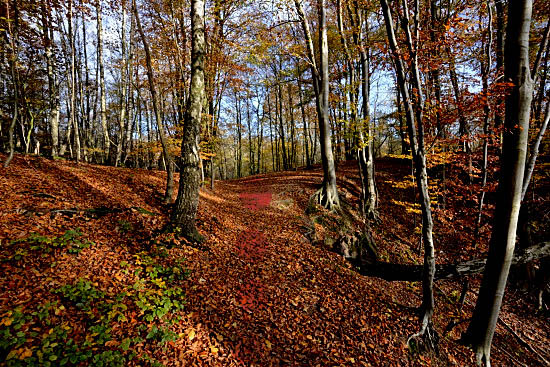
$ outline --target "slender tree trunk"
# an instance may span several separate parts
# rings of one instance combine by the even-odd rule
[[[250,112],[250,96],[248,92],[247,93],[246,100],[247,124],[249,152],[249,175],[253,175],[255,170],[255,161],[252,140],[252,124]]]
[[[257,139],[257,145],[256,174],[260,174],[261,168],[262,155],[261,153],[262,149],[263,137],[263,121],[265,114],[265,110],[262,109],[262,116],[260,116],[260,106],[262,105],[261,101],[259,97],[259,91],[258,94],[258,107],[256,110],[257,125],[256,129]]]
[[[514,84],[506,99],[506,109],[504,125],[503,152],[495,213],[487,263],[475,309],[469,326],[464,336],[464,341],[471,345],[479,364],[490,366],[490,354],[492,341],[501,306],[510,267],[515,247],[517,224],[521,203],[522,188],[524,179],[525,165],[533,85],[529,62],[529,37],[532,9],[532,0],[509,2],[505,49],[505,80]]]
[[[486,60],[481,62],[482,84],[484,99],[485,102],[483,107],[484,109],[483,137],[482,168],[482,175],[481,190],[479,202],[478,218],[477,219],[475,234],[474,238],[477,240],[481,224],[487,179],[488,157],[488,147],[489,141],[488,137],[489,131],[489,123],[491,114],[491,110],[489,100],[489,86],[488,82],[489,74],[492,63],[491,53],[492,49],[492,10],[491,5],[488,0],[487,8],[489,15],[488,28],[487,32],[488,40],[485,48]]]
[[[102,17],[101,0],[96,0],[97,26],[97,45],[99,69],[99,81],[101,98],[100,99],[100,114],[103,137],[104,151],[103,162],[108,162],[110,155],[110,141],[107,123],[106,100],[105,78],[103,54],[103,36]]]
[[[377,219],[378,215],[377,211],[378,195],[375,182],[374,155],[374,133],[373,124],[370,120],[369,105],[369,86],[370,88],[368,54],[363,45],[361,45],[362,89],[362,93],[363,125],[360,129],[359,133],[360,145],[358,150],[360,171],[362,172],[362,210],[364,217],[372,219]],[[366,143],[364,137],[363,130],[366,127],[367,132]]]
[[[90,97],[90,92],[89,69],[88,63],[87,40],[87,26],[84,11],[81,7],[82,27],[82,52],[80,52],[81,59],[80,63],[81,63],[81,94],[80,98],[81,102],[82,127],[84,131],[82,135],[83,141],[83,148],[84,158],[87,163],[92,160],[93,155],[89,156],[89,148],[93,147],[93,143],[91,140],[92,128]],[[82,76],[83,72],[84,76]]]
[[[306,168],[310,168],[311,164],[309,148],[309,131],[307,123],[307,118],[306,118],[302,87],[301,76],[302,75],[299,67],[299,63],[297,63],[298,73],[298,91],[300,107],[301,115],[304,131],[304,144],[305,148]]]
[[[318,118],[318,122],[320,134],[321,156],[323,169],[323,181],[322,186],[315,194],[316,201],[323,206],[331,210],[340,206],[339,198],[336,183],[336,176],[334,159],[332,149],[329,116],[329,105],[328,101],[329,91],[328,52],[325,0],[318,0],[319,32],[320,72],[317,68],[311,33],[300,0],[294,0],[305,37],[308,51],[308,56],[312,71],[313,83],[316,96]]]
[[[437,335],[433,329],[432,320],[435,303],[433,293],[433,284],[435,272],[435,253],[432,233],[433,227],[429,193],[424,141],[423,113],[424,103],[419,72],[417,64],[417,57],[409,25],[409,17],[407,3],[403,2],[404,9],[403,26],[406,35],[409,57],[411,67],[412,91],[415,99],[414,103],[409,94],[409,88],[405,71],[403,57],[397,43],[393,26],[393,22],[387,0],[380,0],[385,21],[387,35],[395,66],[398,82],[406,112],[406,117],[415,169],[416,184],[419,192],[422,215],[422,239],[424,246],[424,256],[422,289],[423,297],[421,308],[421,331],[409,338],[409,342],[417,337],[421,337],[432,349],[437,342]],[[418,15],[418,4],[416,2],[415,15]],[[418,28],[416,28],[416,40],[418,40]]]
[[[271,148],[272,164],[272,171],[276,171],[275,160],[275,156],[273,140],[273,136],[272,125],[273,125],[272,120],[271,108],[270,99],[270,92],[271,91],[267,90],[267,96],[268,116],[269,123],[270,137]]]
[[[238,149],[236,156],[237,170],[237,176],[238,178],[242,177],[242,136],[241,113],[240,109],[241,107],[240,102],[240,98],[235,90],[235,104],[236,108],[237,126],[237,140],[238,145],[237,149]]]
[[[149,46],[141,24],[137,7],[134,0],[133,5],[133,9],[137,28],[143,42],[146,59],[147,74],[149,82],[149,86],[153,104],[153,109],[157,124],[159,135],[161,142],[167,174],[167,179],[165,195],[163,201],[166,203],[171,203],[172,201],[174,187],[173,178],[174,166],[171,154],[169,150],[170,148],[167,141],[163,123],[156,90]]]
[[[549,123],[550,117],[550,103],[547,104],[545,117],[533,145],[528,163],[526,167],[522,189],[522,195],[521,197],[523,201],[528,189],[535,166],[539,151],[539,148],[546,130]]]
[[[119,122],[119,127],[116,151],[115,166],[119,166],[121,162],[124,142],[126,121],[127,103],[127,87],[126,89],[128,74],[128,70],[127,66],[128,64],[126,38],[126,1],[122,0],[121,6],[122,6],[121,42],[121,54],[120,83],[120,99]]]
[[[58,137],[59,121],[59,95],[57,91],[54,70],[54,62],[52,48],[52,40],[49,34],[50,30],[49,13],[50,9],[47,9],[48,0],[42,0],[41,5],[43,34],[43,38],[45,49],[45,55],[47,68],[48,82],[49,123],[51,143],[51,158],[54,159],[58,156],[58,151],[59,141]]]
[[[8,167],[14,155],[15,146],[14,137],[15,127],[18,117],[19,105],[18,107],[19,91],[19,79],[16,65],[17,61],[18,47],[19,17],[19,10],[17,6],[17,1],[14,1],[14,17],[13,24],[14,22],[13,31],[11,24],[12,21],[9,17],[10,11],[9,0],[5,0],[7,18],[8,32],[10,36],[10,42],[11,54],[9,57],[9,62],[11,75],[14,88],[14,93],[13,112],[12,121],[9,127],[8,133],[9,135],[9,154],[4,163],[4,167]]]
[[[68,35],[70,51],[70,123],[73,127],[74,131],[74,137],[76,154],[75,155],[76,161],[79,162],[81,158],[81,154],[80,137],[79,127],[77,122],[75,113],[76,105],[75,101],[76,95],[76,91],[75,58],[75,42],[73,32],[73,0],[69,0],[69,10],[68,31]]]
[[[281,143],[282,160],[283,164],[283,170],[288,170],[288,162],[286,149],[285,136],[284,126],[283,105],[283,100],[282,87],[281,85],[282,81],[278,80],[277,90],[278,92],[278,99],[277,97],[278,105],[279,127]]]
[[[290,127],[291,132],[290,134],[291,150],[289,154],[288,163],[288,168],[294,168],[296,159],[295,155],[296,151],[295,146],[295,126],[293,106],[292,97],[292,87],[290,83],[287,84],[288,92],[288,108]]]
[[[496,19],[497,23],[496,32],[496,67],[497,73],[501,76],[503,72],[504,58],[504,44],[505,20],[506,0],[495,0]],[[502,103],[498,103],[495,109],[494,122],[495,128],[501,128],[503,119],[500,106],[498,106]]]
[[[134,114],[135,103],[134,98],[134,92],[132,88],[133,83],[134,67],[133,59],[134,53],[134,37],[135,19],[132,13],[131,20],[130,30],[129,37],[129,45],[128,68],[128,81],[127,85],[128,91],[128,119],[127,123],[125,127],[125,140],[124,159],[121,161],[126,164],[129,155],[132,151],[133,143],[132,145],[133,130],[135,117]],[[136,74],[137,76],[137,69]]]

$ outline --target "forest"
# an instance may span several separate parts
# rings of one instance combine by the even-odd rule
[[[0,366],[549,366],[550,360],[550,141],[546,132],[550,117],[550,3],[541,0],[0,0]]]

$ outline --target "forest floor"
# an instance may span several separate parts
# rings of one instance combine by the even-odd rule
[[[459,281],[438,281],[435,288],[436,306],[434,324],[441,337],[439,355],[412,353],[406,345],[407,338],[420,328],[416,311],[422,300],[419,282],[390,282],[358,275],[342,257],[330,251],[331,243],[343,230],[360,224],[355,208],[359,192],[356,164],[349,161],[338,166],[338,182],[346,214],[338,216],[311,206],[307,215],[308,200],[323,177],[319,167],[216,182],[215,190],[202,188],[197,225],[206,240],[201,251],[160,232],[167,221],[170,207],[160,204],[165,175],[159,171],[108,167],[17,155],[11,165],[0,172],[0,365],[91,365],[244,366],[453,366],[475,365],[471,351],[457,342],[468,323],[463,322],[447,333],[446,325],[467,319],[474,307],[480,276],[472,277],[463,307],[458,302],[463,284]],[[381,259],[404,263],[421,263],[419,215],[413,204],[414,188],[402,184],[410,173],[410,160],[384,159],[377,162],[377,182],[380,193],[381,222],[373,228]],[[547,314],[537,313],[533,295],[515,285],[508,288],[493,344],[492,359],[494,366],[545,365],[544,359],[550,360],[550,325]],[[484,227],[476,246],[459,190],[447,187],[456,194],[435,207],[435,237],[437,262],[457,262],[485,252],[489,228]],[[536,353],[527,349],[520,339],[529,344]]]

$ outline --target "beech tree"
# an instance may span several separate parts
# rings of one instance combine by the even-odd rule
[[[166,167],[167,175],[166,188],[163,201],[166,203],[171,203],[172,201],[174,185],[173,181],[174,165],[168,141],[167,141],[161,114],[160,103],[157,97],[157,93],[154,75],[153,73],[151,55],[148,42],[142,27],[135,0],[133,0],[133,9],[138,31],[139,32],[143,43],[146,59],[147,75],[149,83],[149,87],[152,100],[154,114],[157,124],[157,126],[164,156],[164,163]]]
[[[477,302],[471,321],[463,339],[474,350],[478,364],[490,366],[491,345],[500,310],[515,246],[517,223],[521,204],[527,147],[533,85],[529,61],[529,40],[532,10],[532,0],[522,0],[509,2],[504,57],[504,73],[506,81],[513,84],[506,98],[506,109],[504,122],[502,156],[496,206],[487,262]]]
[[[333,209],[340,206],[338,191],[336,185],[336,174],[332,146],[330,129],[328,108],[329,84],[328,61],[328,49],[325,0],[317,0],[317,8],[319,20],[319,47],[320,59],[319,68],[316,59],[311,32],[300,0],[295,0],[295,4],[306,42],[308,59],[310,66],[316,98],[316,103],[318,118],[318,124],[320,132],[321,157],[323,169],[323,180],[321,188],[315,194],[316,201],[323,206],[329,209]]]
[[[195,220],[199,199],[200,176],[199,167],[199,144],[203,102],[205,90],[204,79],[205,38],[204,31],[204,0],[192,0],[191,11],[192,52],[191,57],[191,82],[188,103],[186,110],[181,151],[181,161],[179,187],[178,195],[171,218],[171,224],[177,233],[194,242],[202,242],[202,237],[196,229]]]
[[[430,198],[428,188],[428,181],[424,135],[424,123],[423,119],[424,105],[424,100],[418,63],[418,28],[416,26],[415,45],[409,23],[409,11],[406,1],[403,2],[403,12],[402,26],[405,33],[407,49],[406,53],[410,66],[410,84],[407,74],[403,52],[398,45],[395,34],[393,20],[387,0],[380,0],[385,22],[388,40],[397,76],[398,84],[404,106],[414,165],[414,169],[422,214],[422,239],[424,246],[424,260],[422,286],[423,298],[421,308],[421,330],[410,338],[408,342],[420,336],[428,347],[435,348],[437,341],[437,334],[433,328],[432,321],[435,302],[433,292],[433,285],[435,273],[435,254],[432,231],[433,223]],[[415,6],[415,19],[418,19],[418,6]]]
[[[97,30],[97,45],[99,73],[100,101],[100,112],[101,126],[103,134],[103,161],[108,161],[110,152],[110,141],[107,123],[106,91],[105,82],[105,72],[103,50],[103,32],[102,15],[101,0],[96,0]]]

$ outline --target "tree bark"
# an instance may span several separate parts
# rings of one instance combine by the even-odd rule
[[[490,365],[490,357],[491,345],[502,301],[515,247],[518,217],[521,204],[521,198],[524,175],[533,85],[529,65],[529,34],[532,10],[532,0],[509,2],[505,47],[505,81],[514,83],[506,99],[506,107],[500,177],[498,189],[492,236],[490,241],[488,258],[476,306],[469,327],[462,339],[473,347],[478,364]]]
[[[119,121],[119,127],[116,151],[115,166],[119,166],[122,159],[123,147],[125,135],[127,104],[127,94],[128,62],[127,54],[126,35],[126,1],[122,0],[121,6],[122,8],[121,37],[121,57],[120,80],[120,98]]]
[[[249,175],[253,175],[255,171],[255,155],[253,150],[252,137],[252,124],[250,112],[250,96],[249,92],[247,92],[246,101],[247,123],[248,138],[249,148]]]
[[[389,281],[422,281],[423,273],[423,266],[421,265],[391,263],[375,261],[361,263],[360,259],[350,258],[346,259],[359,266],[357,271],[362,275],[380,278]],[[438,264],[435,271],[434,280],[453,279],[469,275],[479,274],[485,270],[487,259],[475,259],[455,264]],[[527,248],[516,251],[511,261],[511,266],[519,266],[533,262],[533,261],[550,257],[550,242],[546,242]]]
[[[300,107],[301,115],[304,131],[305,158],[306,168],[310,168],[312,163],[310,159],[309,140],[310,140],[309,131],[307,123],[307,117],[306,119],[305,109],[303,97],[302,83],[301,79],[302,75],[299,65],[299,62],[296,62],[297,66],[298,74],[297,82],[298,80],[298,91]]]
[[[152,66],[150,49],[141,24],[138,11],[135,0],[133,2],[133,8],[136,24],[143,43],[146,59],[147,74],[149,82],[149,86],[153,104],[153,108],[157,124],[159,135],[161,142],[167,174],[167,179],[165,195],[163,201],[166,203],[171,203],[173,194],[174,186],[173,179],[174,165],[170,151],[163,124],[156,89],[154,76]]]
[[[485,46],[485,51],[486,59],[482,59],[481,64],[482,84],[484,100],[483,144],[482,161],[482,174],[481,191],[479,200],[478,215],[475,232],[475,239],[477,240],[481,224],[484,203],[485,195],[485,190],[487,181],[488,157],[488,150],[489,140],[488,136],[489,132],[489,124],[491,113],[491,109],[489,99],[489,86],[488,81],[490,70],[492,63],[491,51],[492,49],[492,13],[491,4],[487,1],[487,9],[489,17],[487,34],[488,40],[487,44]]]
[[[199,199],[200,174],[199,169],[199,145],[202,110],[202,105],[205,93],[204,76],[205,35],[204,28],[204,0],[192,0],[191,9],[192,46],[191,65],[191,83],[182,141],[179,191],[175,207],[171,217],[171,224],[186,238],[192,242],[202,242],[202,236],[197,232],[195,221]]]
[[[70,124],[74,130],[74,137],[76,156],[75,154],[76,162],[80,162],[81,156],[80,138],[79,127],[76,118],[75,112],[76,106],[75,100],[76,96],[76,91],[75,58],[75,42],[73,32],[73,1],[69,0],[69,8],[68,31],[68,36],[70,51],[70,98]],[[70,141],[67,142],[70,144]]]
[[[522,188],[521,199],[523,201],[528,189],[535,166],[539,151],[539,148],[547,128],[548,124],[550,120],[550,103],[547,104],[545,117],[542,124],[540,128],[531,151],[530,157],[528,163],[526,167],[525,172]]]
[[[393,22],[387,0],[380,0],[385,21],[387,35],[395,66],[398,82],[406,112],[406,117],[415,169],[416,182],[419,193],[422,213],[422,239],[424,246],[424,263],[422,288],[423,292],[421,327],[420,332],[412,336],[409,341],[420,336],[431,347],[435,347],[437,337],[432,325],[432,318],[434,310],[433,282],[435,274],[435,253],[432,233],[433,225],[428,187],[428,183],[424,142],[423,112],[424,104],[416,53],[409,25],[409,12],[406,1],[403,1],[404,13],[402,21],[407,41],[408,57],[411,67],[411,74],[414,103],[409,94],[409,86],[405,72],[403,57],[397,43],[393,26]],[[418,3],[415,3],[415,16],[418,11]],[[416,38],[418,42],[418,28],[416,28]]]
[[[19,80],[17,68],[18,41],[19,23],[19,10],[17,6],[17,2],[14,2],[14,21],[13,19],[14,26],[12,31],[11,20],[9,17],[10,11],[9,1],[5,0],[8,33],[10,36],[10,42],[11,54],[9,57],[9,62],[11,75],[14,88],[14,106],[12,120],[8,130],[9,138],[9,154],[7,158],[4,162],[4,167],[8,167],[14,155],[15,146],[14,137],[14,131],[18,116],[19,107],[18,103],[19,95]]]
[[[103,54],[103,36],[102,17],[101,0],[96,0],[97,28],[97,46],[99,69],[99,81],[101,98],[100,99],[100,112],[101,124],[103,133],[104,155],[102,158],[104,162],[108,162],[110,155],[110,141],[107,123],[106,100],[105,78]]]
[[[326,21],[326,17],[325,0],[318,0],[319,30],[320,71],[317,67],[311,34],[300,0],[295,0],[295,3],[302,27],[305,36],[309,62],[311,67],[314,89],[316,96],[316,102],[320,135],[321,156],[323,171],[323,181],[322,186],[315,194],[316,201],[321,205],[331,210],[340,206],[339,198],[336,183],[336,178],[334,158],[332,149],[328,110],[329,83],[328,64],[328,47]]]
[[[51,145],[51,158],[53,159],[57,158],[59,141],[58,135],[59,123],[59,95],[57,91],[54,70],[54,62],[52,48],[52,39],[50,35],[49,9],[47,9],[47,0],[42,0],[41,4],[43,40],[45,49],[45,55],[47,68],[48,84],[49,121]]]

